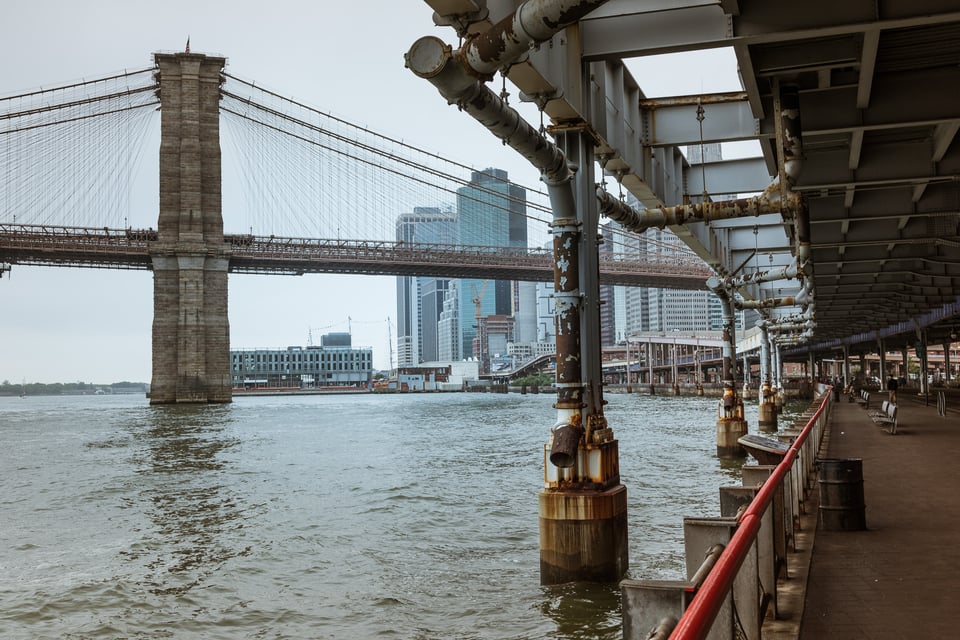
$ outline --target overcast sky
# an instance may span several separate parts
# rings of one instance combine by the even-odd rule
[[[520,184],[537,185],[537,174],[515,152],[504,146],[470,118],[447,105],[432,86],[403,67],[403,55],[419,36],[433,34],[456,46],[453,30],[433,26],[430,7],[419,0],[368,0],[353,2],[274,0],[270,2],[191,0],[166,0],[162,3],[137,0],[4,0],[0,20],[0,96],[152,65],[152,52],[182,50],[189,36],[192,52],[227,56],[229,72],[309,105],[480,169],[491,166],[503,167]],[[150,381],[151,373],[152,272],[15,266],[11,275],[0,279],[0,381],[72,382]],[[373,347],[375,368],[388,368],[388,316],[394,324],[391,332],[395,342],[395,277],[313,275],[288,277],[237,274],[229,277],[229,308],[232,348],[281,347],[306,344],[310,327],[315,333],[347,330],[347,317],[352,319],[353,345]],[[738,90],[732,56],[714,52],[704,57],[646,65],[634,74],[648,96]]]

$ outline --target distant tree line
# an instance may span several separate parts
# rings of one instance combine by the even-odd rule
[[[511,386],[521,386],[525,385],[530,386],[547,386],[555,384],[555,374],[551,373],[543,374],[530,375],[516,379],[511,382]]]
[[[142,393],[147,391],[148,387],[147,383],[125,381],[108,384],[98,384],[82,382],[64,383],[12,383],[8,380],[4,380],[0,385],[0,395],[4,396],[19,395],[61,395],[94,394],[99,390],[105,393]]]

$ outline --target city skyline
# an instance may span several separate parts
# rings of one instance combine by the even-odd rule
[[[50,86],[150,66],[153,51],[182,51],[189,36],[193,52],[226,55],[228,71],[333,114],[349,114],[349,120],[479,168],[501,166],[518,184],[537,185],[539,176],[522,158],[440,97],[434,88],[404,69],[403,55],[416,39],[431,32],[455,44],[453,30],[434,27],[430,6],[412,1],[399,10],[393,1],[326,5],[280,0],[266,13],[253,2],[167,3],[162,12],[134,3],[106,0],[94,7],[58,0],[45,3],[20,3],[5,8],[0,30],[0,52],[11,62],[0,77],[0,95],[13,95],[41,86]],[[0,280],[0,379],[57,382],[80,380],[151,381],[152,274],[145,272],[16,266]],[[229,276],[230,348],[277,348],[306,344],[311,333],[351,329],[355,345],[373,347],[376,369],[389,368],[388,337],[396,332],[396,277],[335,275],[287,277],[242,274]],[[674,71],[635,73],[648,95],[676,95],[698,90],[721,91],[735,89],[735,67],[721,57],[713,64],[701,64],[680,84]],[[130,196],[131,225],[156,226],[156,176],[147,173]],[[352,28],[330,28],[318,39],[316,24],[364,25],[363,46]],[[511,100],[530,121],[537,122],[535,106]],[[389,20],[370,21],[370,15],[389,15]],[[46,45],[35,46],[41,35]]]

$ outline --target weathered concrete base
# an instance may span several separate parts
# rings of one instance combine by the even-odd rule
[[[232,401],[229,355],[229,325],[227,317],[227,259],[195,256],[163,257],[154,257],[153,371],[150,395],[150,404],[193,403],[228,403]]]
[[[722,418],[717,420],[716,425],[716,432],[717,454],[720,457],[746,457],[746,451],[737,440],[748,433],[748,426],[746,420],[735,418]]]
[[[548,585],[579,581],[586,582],[618,582],[629,568],[627,526],[627,493],[625,485],[617,485],[605,491],[582,491],[544,490],[539,495],[540,560],[541,584]]]
[[[778,426],[778,422],[777,418],[778,414],[777,408],[775,404],[771,402],[761,402],[758,407],[758,425],[761,430],[768,431],[776,431]]]

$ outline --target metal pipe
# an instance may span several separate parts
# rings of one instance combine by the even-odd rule
[[[760,324],[761,335],[761,380],[763,385],[769,386],[771,381],[770,378],[770,336],[764,322]]]
[[[791,191],[796,184],[803,164],[803,152],[802,131],[799,106],[799,89],[797,84],[780,85],[780,121],[783,138],[783,164],[785,188]]]
[[[797,183],[803,164],[803,151],[802,128],[799,105],[799,87],[793,84],[780,86],[779,96],[779,120],[783,143],[783,170],[784,188],[797,197],[797,206],[793,209],[796,234],[796,258],[802,269],[806,269],[811,255],[811,239],[809,214],[806,201],[793,190]]]
[[[735,349],[735,316],[732,302],[728,296],[719,296],[723,315],[722,332],[722,338],[723,342],[722,351],[722,375],[725,386],[728,382],[732,387],[734,383],[735,360],[736,356]]]
[[[543,42],[607,0],[530,0],[487,33],[472,39],[465,47],[455,52],[439,38],[428,36],[417,39],[405,56],[406,65],[418,76],[431,82],[445,99],[465,111],[539,170],[547,187],[553,212],[555,317],[557,344],[557,421],[553,431],[568,427],[582,433],[583,382],[581,365],[580,312],[579,253],[580,235],[572,171],[562,150],[526,121],[478,78],[514,61],[531,45]],[[569,457],[560,452],[556,459],[566,465]]]
[[[725,550],[704,582],[702,587],[685,611],[671,637],[675,640],[686,640],[706,638],[721,607],[728,595],[741,565],[752,547],[761,525],[762,517],[784,480],[790,472],[796,459],[815,427],[831,398],[830,394],[825,394],[819,408],[784,455],[783,459],[764,483],[739,520],[738,525]]]
[[[519,113],[508,105],[482,82],[472,75],[465,66],[461,57],[440,39],[433,36],[425,36],[416,41],[405,56],[406,65],[418,76],[431,82],[445,99],[468,113],[506,144],[519,153],[551,180],[562,181],[570,172],[563,152],[522,118]]]
[[[772,358],[774,363],[772,372],[774,381],[775,388],[782,389],[783,385],[782,358],[780,344],[776,341],[774,341],[772,352]]]
[[[711,276],[706,283],[708,288],[716,294],[720,302],[723,316],[722,327],[722,377],[725,388],[728,384],[732,388],[734,384],[735,360],[736,356],[735,349],[735,321],[733,297],[726,288],[722,279],[717,276]]]
[[[782,200],[778,185],[776,181],[757,197],[718,201],[649,209],[637,209],[617,199],[600,187],[597,190],[601,214],[618,222],[629,230],[640,233],[651,227],[662,229],[667,226],[677,226],[691,223],[776,213],[800,206],[801,196],[792,192],[788,194],[786,202]]]
[[[645,640],[668,640],[678,621],[676,617],[670,616],[666,616],[660,620],[658,624],[653,628],[650,631]]]
[[[690,585],[686,590],[689,592],[696,592],[700,587],[715,565],[717,561],[722,554],[725,547],[721,544],[715,544],[707,550],[703,561],[693,576],[690,580]]]
[[[774,319],[769,319],[762,321],[769,327],[778,326],[776,325],[785,326],[791,323],[805,323],[815,321],[815,310],[811,304],[804,313],[797,313],[779,317]]]
[[[552,223],[554,264],[555,331],[558,357],[556,370],[558,423],[578,414],[583,404],[583,389],[581,358],[581,297],[579,275],[579,249],[581,230],[576,218],[575,209],[570,190],[564,188],[564,184],[546,181],[554,211],[554,219]],[[572,212],[566,207],[574,207]]]
[[[732,297],[735,308],[740,309],[764,309],[785,306],[794,306],[798,304],[794,297],[789,297],[769,298],[761,300],[746,300],[737,294]]]
[[[518,7],[515,12],[505,17],[486,31],[469,39],[462,47],[464,63],[479,77],[490,80],[497,71],[514,62],[535,45],[549,40],[553,35],[579,20],[594,9],[604,4],[609,0],[529,0]]]
[[[726,285],[730,288],[739,288],[747,285],[780,280],[797,278],[803,272],[797,267],[797,262],[795,259],[790,265],[771,269],[758,271],[740,276],[726,278]]]
[[[815,324],[813,321],[809,320],[801,321],[791,322],[772,322],[767,329],[772,333],[777,334],[782,333],[797,332],[807,330],[814,328]]]

